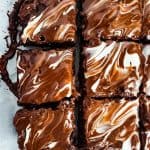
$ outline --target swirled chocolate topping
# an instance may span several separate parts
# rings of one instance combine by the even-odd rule
[[[144,73],[143,88],[143,92],[148,96],[150,96],[150,46],[148,45],[144,47],[143,51],[146,61],[145,62]]]
[[[74,0],[25,0],[20,9],[19,16],[21,24],[24,24],[25,28],[23,30],[22,36],[21,36],[23,43],[26,43],[27,41],[39,43],[39,44],[56,42],[60,43],[65,42],[69,42],[67,41],[73,42],[75,41],[76,29],[76,1]]]
[[[18,142],[20,150],[73,150],[75,149],[71,141],[71,135],[73,134],[75,127],[73,121],[74,123],[74,115],[73,110],[72,108],[68,108],[66,109],[59,109],[54,111],[54,110],[49,109],[29,110],[24,109],[17,112],[14,119],[14,124],[16,128],[18,135]]]
[[[140,38],[141,34],[142,22],[142,18],[141,1],[139,0],[85,0],[83,7],[85,18],[85,31],[83,32],[84,38],[86,41],[95,40],[100,38],[109,39],[122,39],[120,40],[128,39],[137,40]]]
[[[55,50],[51,50],[47,51],[38,50],[22,51],[24,52],[18,51],[17,70],[18,68],[18,87],[19,99],[19,103],[28,104],[26,103],[33,104],[40,104],[50,102],[54,102],[59,101],[66,97],[68,98],[72,96],[74,93],[74,88],[73,65],[73,49],[69,49],[60,51]]]
[[[143,16],[143,33],[142,31],[143,37],[144,37],[149,40],[150,40],[150,0],[145,0],[142,2],[144,2],[144,6],[143,10],[144,8],[143,13],[144,13]]]
[[[86,47],[84,48],[85,60],[85,66],[84,64],[85,71],[86,87],[87,91],[87,95],[91,97],[100,97],[119,96],[132,97],[136,96],[139,92],[139,88],[141,84],[143,77],[143,65],[145,60],[143,54],[142,55],[141,45],[133,42],[101,42],[98,46],[94,47]]]
[[[112,149],[121,150],[125,149],[140,150],[140,143],[138,131],[138,127],[139,127],[138,123],[139,119],[138,114],[139,101],[137,100],[129,101],[125,99],[122,99],[118,101],[105,99],[101,100],[97,100],[91,99],[88,103],[84,110],[84,117],[86,121],[85,127],[86,131],[86,137],[89,149],[90,150],[107,150]]]

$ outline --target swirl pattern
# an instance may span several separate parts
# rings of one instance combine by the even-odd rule
[[[73,147],[71,143],[71,135],[73,132],[74,128],[75,128],[73,123],[74,119],[73,110],[72,108],[66,108],[64,109],[59,109],[54,111],[50,109],[29,110],[24,109],[17,112],[15,117],[14,120],[14,124],[18,133],[19,137],[18,141],[20,149],[29,150],[60,150],[60,148],[63,150],[68,150],[72,148],[73,150]]]
[[[125,99],[121,99],[120,101],[110,100],[105,99],[101,100],[95,100],[91,99],[88,105],[89,106],[84,109],[84,115],[86,122],[85,128],[86,130],[86,135],[88,146],[90,150],[96,150],[101,149],[106,150],[111,149],[122,150],[126,149],[135,150],[139,150],[140,148],[140,142],[138,132],[138,127],[139,127],[138,123],[139,119],[138,114],[139,101],[137,100],[129,101]]]
[[[73,63],[73,52],[72,48],[67,50],[58,51],[54,50],[45,51],[39,50],[31,50],[28,52],[22,51],[24,52],[18,52],[18,66],[17,64],[18,71],[18,78],[19,82],[18,86],[19,100],[20,103],[43,104],[42,103],[50,102],[59,101],[66,97],[71,97],[73,94],[74,89],[74,85],[73,70],[72,71]]]
[[[84,69],[85,67],[85,75],[87,92],[88,96],[96,97],[115,96],[137,96],[143,77],[143,66],[144,60],[145,60],[141,50],[141,46],[140,45],[133,42],[119,42],[121,43],[113,42],[101,42],[98,46],[94,47],[85,47],[84,49],[85,61]]]
[[[85,0],[84,5],[83,3],[84,14],[86,19],[85,26],[85,30],[83,33],[85,40],[92,40],[92,41],[100,38],[109,39],[115,38],[120,39],[131,39],[135,40],[139,39],[140,35],[141,35],[142,21],[142,12],[141,7],[142,5],[140,0],[131,0],[133,1],[125,0]]]
[[[64,0],[57,2],[59,1],[55,0],[51,2],[44,2],[47,4],[46,8],[39,13],[39,15],[34,15],[32,14],[29,20],[25,28],[24,28],[22,36],[21,36],[23,43],[26,43],[27,41],[28,40],[32,42],[44,43],[57,42],[66,42],[71,41],[72,43],[75,39],[76,27],[76,4],[75,0]],[[35,7],[37,7],[37,1],[36,3],[34,2],[38,0],[34,0],[32,4],[26,6],[28,6],[27,8],[23,5],[19,15],[21,18],[25,18],[24,14],[22,14],[23,12],[34,8]],[[40,4],[44,5],[46,5],[41,2],[39,2]]]

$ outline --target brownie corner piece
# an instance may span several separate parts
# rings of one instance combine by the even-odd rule
[[[21,104],[35,104],[39,105],[45,103],[55,102],[63,100],[65,98],[69,98],[76,95],[75,93],[76,93],[74,82],[73,60],[73,53],[74,49],[73,48],[71,49],[54,49],[46,51],[44,51],[41,49],[34,49],[27,51],[19,51],[18,53],[17,66],[18,84],[19,102]]]
[[[85,57],[84,70],[86,71],[84,72],[85,78],[85,84],[87,92],[88,97],[114,97],[118,96],[129,97],[135,97],[138,95],[144,74],[144,64],[145,58],[143,54],[142,53],[142,48],[140,44],[133,42],[120,42],[104,41],[106,42],[101,41],[99,45],[95,46],[91,46],[85,47],[83,53]]]
[[[69,150],[73,150],[76,148],[73,144],[73,135],[75,131],[75,123],[74,125],[75,120],[74,116],[74,112],[73,108],[69,107],[65,108],[60,108],[55,110],[49,109],[45,109],[43,108],[35,110],[29,110],[25,109],[19,110],[16,114],[14,118],[14,125],[18,134],[18,143],[20,150],[25,150],[23,149],[30,150],[41,150],[39,149],[48,150],[56,149]]]
[[[104,0],[106,1],[100,0],[99,1],[93,0],[85,0],[83,4],[83,10],[85,18],[85,29],[83,33],[84,39],[87,41],[89,41],[102,38],[105,39],[129,40],[130,39],[134,40],[138,40],[141,38],[142,26],[142,5],[140,0],[129,1],[121,0]]]
[[[138,111],[139,105],[139,101],[138,99],[134,100],[122,99],[117,100],[115,99],[108,99],[104,98],[106,99],[98,99],[96,100],[92,99],[88,100],[88,104],[84,109],[85,129],[87,144],[89,149],[126,149],[127,147],[130,149],[135,149],[139,150],[140,148],[139,127],[138,120],[139,122]]]
[[[76,0],[60,0],[62,1],[54,0],[25,0],[22,4],[19,11],[18,15],[20,26],[22,26],[22,31],[21,40],[24,44],[29,43],[41,44],[58,43],[71,42],[75,42],[76,32],[77,27],[76,26],[76,16],[77,12],[76,5]]]

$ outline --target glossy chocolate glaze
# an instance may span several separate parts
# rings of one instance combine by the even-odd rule
[[[96,40],[101,38],[106,39],[117,39],[126,40],[128,39],[137,40],[139,39],[141,35],[142,23],[142,11],[141,9],[142,5],[140,0],[84,0],[83,7],[83,9],[85,17],[85,29],[83,33],[84,39],[91,42],[91,41]]]
[[[72,135],[74,131],[75,127],[74,122],[74,117],[73,108],[70,108],[66,107],[68,108],[63,108],[55,110],[47,109],[31,110],[23,109],[18,111],[15,116],[14,120],[14,124],[19,137],[18,142],[20,150],[74,150],[75,148],[72,144]]]
[[[142,30],[143,37],[147,39],[148,40],[150,40],[150,0],[143,0],[144,5],[143,12],[143,32]]]
[[[23,24],[23,32],[21,38],[24,44],[28,41],[37,43],[41,44],[46,43],[58,42],[59,43],[66,42],[71,41],[69,42],[73,42],[75,41],[76,29],[77,29],[76,24],[76,12],[77,14],[76,5],[76,0],[29,0],[25,0],[20,9],[20,11],[18,15],[20,19],[20,24]]]
[[[85,61],[85,66],[84,64],[85,69],[85,73],[87,95],[91,97],[112,97],[119,96],[132,97],[137,96],[143,78],[143,67],[145,59],[142,53],[141,45],[133,42],[111,42],[107,41],[109,42],[101,42],[98,46],[92,47],[85,47],[84,49]]]
[[[140,143],[138,130],[139,126],[138,123],[139,119],[138,114],[139,101],[137,100],[129,101],[125,99],[119,99],[118,101],[113,99],[109,100],[108,99],[96,100],[92,99],[90,100],[86,100],[87,105],[84,109],[84,117],[86,121],[85,127],[86,131],[86,137],[88,145],[89,150],[107,150],[112,149],[121,150],[125,149],[140,150]]]
[[[73,49],[67,49],[65,50],[61,49],[62,51],[53,50],[45,51],[39,50],[35,49],[37,50],[31,50],[27,52],[25,51],[21,52],[20,50],[18,53],[18,60],[17,64],[18,74],[18,87],[19,99],[19,103],[26,104],[40,104],[44,103],[60,101],[64,98],[66,97],[68,98],[75,94],[74,84],[73,69],[72,70],[73,64]]]

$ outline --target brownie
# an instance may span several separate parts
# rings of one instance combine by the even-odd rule
[[[143,87],[143,92],[148,96],[150,96],[150,45],[148,44],[149,45],[145,45],[143,51],[145,58],[146,62],[145,60],[144,74]]]
[[[77,12],[76,5],[76,0],[28,0],[24,0],[24,1],[21,6],[18,14],[19,22],[20,26],[22,27],[22,31],[21,40],[24,44],[32,42],[32,43],[39,44],[56,43],[71,42],[75,42],[76,30],[77,29],[76,24],[76,16]]]
[[[71,150],[75,149],[75,148],[72,143],[73,139],[73,135],[75,130],[75,126],[74,121],[75,121],[74,116],[74,111],[73,107],[67,106],[63,107],[61,107],[55,110],[42,108],[37,110],[31,110],[23,109],[18,111],[15,116],[14,120],[14,124],[16,128],[16,130],[18,134],[18,142],[20,150],[67,150]]]
[[[142,132],[141,137],[142,135],[142,143],[143,141],[142,149],[145,150],[149,150],[150,148],[150,132]]]
[[[139,119],[138,115],[139,101],[138,99],[132,101],[123,98],[118,100],[112,99],[103,99],[99,100],[89,99],[91,100],[86,99],[86,104],[84,110],[85,126],[87,143],[89,150],[101,150],[116,149],[114,150],[133,149],[140,150],[140,143],[139,134],[138,129],[139,131],[139,125],[138,123]]]
[[[142,25],[142,11],[141,6],[142,8],[141,0],[104,0],[84,0],[83,6],[83,10],[85,18],[85,29],[83,33],[84,39],[87,41],[94,41],[100,39],[98,38],[109,39],[117,39],[126,40],[128,39],[137,40],[139,39],[141,35]]]
[[[149,131],[150,133],[150,98],[147,97],[142,95],[140,98],[140,108],[141,122],[143,127],[145,131]]]
[[[150,0],[143,0],[144,5],[143,12],[143,32],[142,33],[144,38],[148,40],[150,40]]]
[[[17,65],[18,79],[18,87],[19,103],[22,104],[37,104],[37,105],[45,103],[54,102],[60,101],[66,97],[66,98],[70,98],[71,96],[75,96],[74,76],[73,65],[73,49],[68,49],[64,50],[62,49],[58,49],[46,51],[42,51],[42,49],[31,49],[33,50],[25,51],[18,51]]]
[[[143,54],[142,53],[142,49],[141,45],[133,42],[117,42],[107,41],[105,42],[100,42],[100,44],[96,46],[92,47],[84,47],[84,53],[85,59],[84,66],[85,84],[86,90],[88,97],[114,97],[118,96],[127,97],[135,97],[139,93],[139,89],[143,78],[143,74],[144,67],[143,67],[145,59]]]

